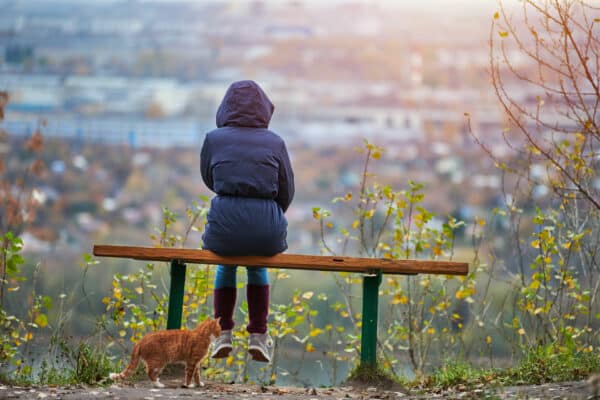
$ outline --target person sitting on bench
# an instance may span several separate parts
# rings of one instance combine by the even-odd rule
[[[230,85],[218,109],[216,117],[217,128],[207,133],[201,151],[201,172],[204,183],[216,194],[211,203],[203,236],[203,248],[220,255],[256,255],[269,256],[286,251],[287,221],[284,215],[294,197],[294,176],[285,143],[279,136],[268,128],[275,107],[260,86],[252,80],[237,81]],[[247,267],[248,284],[246,288],[249,319],[247,330],[250,334],[248,350],[254,361],[269,362],[271,355],[271,341],[267,331],[267,321],[269,305],[269,285],[266,267]],[[236,266],[218,265],[214,291],[214,318],[220,318],[222,333],[216,342],[211,357],[216,358],[226,358],[233,349],[232,342],[233,315],[236,301]]]

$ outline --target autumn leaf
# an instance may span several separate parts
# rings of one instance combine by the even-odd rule
[[[39,314],[35,319],[35,323],[40,327],[46,327],[48,324],[48,320],[46,315],[44,314]]]

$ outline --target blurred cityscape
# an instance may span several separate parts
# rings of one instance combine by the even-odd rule
[[[133,244],[146,244],[148,228],[160,222],[161,205],[182,209],[200,194],[209,194],[199,178],[199,151],[205,132],[213,128],[216,108],[231,81],[253,78],[263,86],[277,108],[270,127],[286,139],[296,172],[297,196],[288,213],[291,251],[318,253],[318,230],[312,219],[311,207],[330,205],[330,199],[357,187],[364,158],[354,150],[366,138],[387,150],[373,169],[379,180],[401,189],[410,179],[426,183],[426,205],[442,219],[451,214],[469,221],[500,204],[500,174],[472,137],[472,133],[484,139],[488,148],[500,157],[508,152],[502,137],[504,121],[489,81],[489,30],[495,3],[466,1],[457,4],[444,2],[340,1],[101,1],[97,2],[0,0],[0,89],[10,92],[6,118],[0,126],[18,141],[38,129],[55,144],[46,156],[49,175],[38,190],[39,199],[50,206],[25,238],[27,248],[48,251],[69,244],[80,252],[94,239],[115,235],[115,224],[138,226],[145,236],[124,235]],[[526,93],[516,84],[509,89],[515,97],[534,102],[536,94]],[[48,233],[50,220],[62,214],[62,226]],[[11,157],[11,148],[2,148],[3,156]]]

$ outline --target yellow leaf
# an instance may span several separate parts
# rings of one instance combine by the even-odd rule
[[[372,158],[375,159],[379,159],[381,156],[381,152],[379,151],[374,151],[372,154]]]
[[[333,226],[333,223],[329,222],[326,224],[326,227],[330,229],[333,228],[334,224]]]
[[[372,209],[365,212],[365,217],[368,218],[372,218],[375,212],[375,211],[376,210]]]
[[[346,201],[350,201],[351,200],[353,196],[352,193],[348,192],[345,196],[344,198]]]
[[[48,320],[46,315],[44,314],[40,314],[36,316],[35,321],[36,325],[37,325],[42,328],[47,326],[48,324]]]
[[[325,331],[319,328],[315,328],[310,331],[309,336],[313,337],[317,336]]]
[[[491,336],[487,336],[486,338],[486,342],[488,345],[492,343],[492,339]]]
[[[233,356],[228,356],[230,357],[227,357],[226,361],[226,365],[229,367],[233,364],[234,358]]]
[[[33,339],[33,334],[31,332],[27,332],[23,338],[24,341],[31,341],[29,340]]]
[[[391,302],[393,304],[407,304],[408,302],[408,297],[404,295],[399,294],[395,294]]]
[[[499,19],[499,12],[495,12],[493,16],[493,17],[495,20]]]
[[[508,36],[508,32],[504,31],[500,31],[499,34],[500,37],[504,38]]]
[[[10,292],[14,292],[19,290],[21,288],[18,286],[16,287],[12,287],[8,288],[9,293]]]
[[[306,347],[306,351],[309,352],[314,352],[315,350],[314,345],[313,347],[312,343],[307,343]]]
[[[108,304],[110,302],[110,298],[109,297],[105,297],[102,299],[102,303],[104,304]]]
[[[357,229],[360,223],[359,220],[355,220],[352,224],[352,228],[355,229]]]
[[[137,287],[135,290],[138,294],[142,294],[143,293],[143,289],[142,287]]]
[[[518,331],[519,336],[520,335],[524,335],[525,334],[525,330],[522,328],[521,327]]]
[[[529,286],[532,289],[538,289],[540,286],[540,281],[536,280],[533,280]]]
[[[427,329],[427,333],[431,335],[435,334],[436,331],[435,328],[431,327]]]
[[[531,246],[534,248],[538,249],[540,246],[540,242],[539,240],[535,240],[531,242]]]
[[[122,337],[124,337],[126,335],[126,331],[124,330],[120,330],[119,332],[119,336]]]

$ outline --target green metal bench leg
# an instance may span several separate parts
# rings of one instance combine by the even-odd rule
[[[361,341],[361,367],[376,367],[377,330],[378,318],[378,295],[379,289],[382,279],[381,271],[378,271],[376,275],[372,276],[365,276],[363,279],[363,293],[362,316]]]
[[[173,260],[171,263],[171,276],[168,307],[167,329],[181,329],[182,312],[184,292],[186,269],[186,265],[178,260]]]

